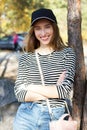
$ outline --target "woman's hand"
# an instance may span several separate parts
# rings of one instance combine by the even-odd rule
[[[46,97],[43,96],[39,94],[32,91],[28,91],[25,97],[25,101],[27,102],[27,101],[31,102],[29,101],[37,101],[42,100],[46,100]]]
[[[57,85],[61,85],[64,80],[66,76],[66,71],[62,72],[62,73],[57,81]]]
[[[38,99],[39,101],[39,99],[42,100],[46,99],[47,98],[58,98],[58,94],[57,90],[56,85],[52,85],[48,86],[38,85],[30,84],[28,88],[28,91],[26,95],[28,95],[31,91],[32,95],[31,93],[33,99],[33,97],[37,100]],[[36,95],[35,96],[35,94],[36,94]],[[37,96],[38,96],[38,97],[37,98]]]

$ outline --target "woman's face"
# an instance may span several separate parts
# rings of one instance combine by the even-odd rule
[[[52,25],[50,21],[45,19],[42,19],[40,20],[34,24],[34,31],[36,39],[38,39],[39,43],[40,41],[40,46],[48,46],[51,41],[53,37],[53,29]]]

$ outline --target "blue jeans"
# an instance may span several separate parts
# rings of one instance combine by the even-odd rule
[[[36,102],[32,103],[34,102],[31,102],[27,103],[23,103],[19,106],[15,119],[14,118],[13,130],[49,130],[49,126],[50,116],[48,111],[48,107],[46,106],[42,106],[42,104],[34,103]],[[60,119],[59,118],[63,113],[64,115],[65,109],[64,107],[59,107],[57,108],[52,108],[53,116],[54,120],[56,119]]]

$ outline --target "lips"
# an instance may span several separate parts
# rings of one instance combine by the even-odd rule
[[[41,41],[42,39],[44,41],[49,40],[49,36],[45,36],[47,37],[41,37]]]

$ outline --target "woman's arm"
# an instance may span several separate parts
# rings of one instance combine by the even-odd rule
[[[46,97],[47,98],[59,98],[56,85],[45,86],[41,85],[29,85],[27,95],[26,93],[27,98],[29,93],[30,95],[30,92],[34,92],[35,94],[39,94]],[[57,82],[58,85],[60,85],[63,81],[65,78],[66,71],[64,71],[60,76]],[[33,95],[32,94],[32,96],[33,96]],[[30,96],[29,97],[30,99]]]
[[[39,94],[32,91],[27,91],[25,98],[25,102],[29,102],[33,101],[44,100],[47,98]]]
[[[37,93],[35,94],[39,94],[46,97],[47,98],[58,98],[58,94],[57,90],[56,85],[49,86],[37,85],[29,85],[28,92],[26,93],[32,92],[30,91]]]

